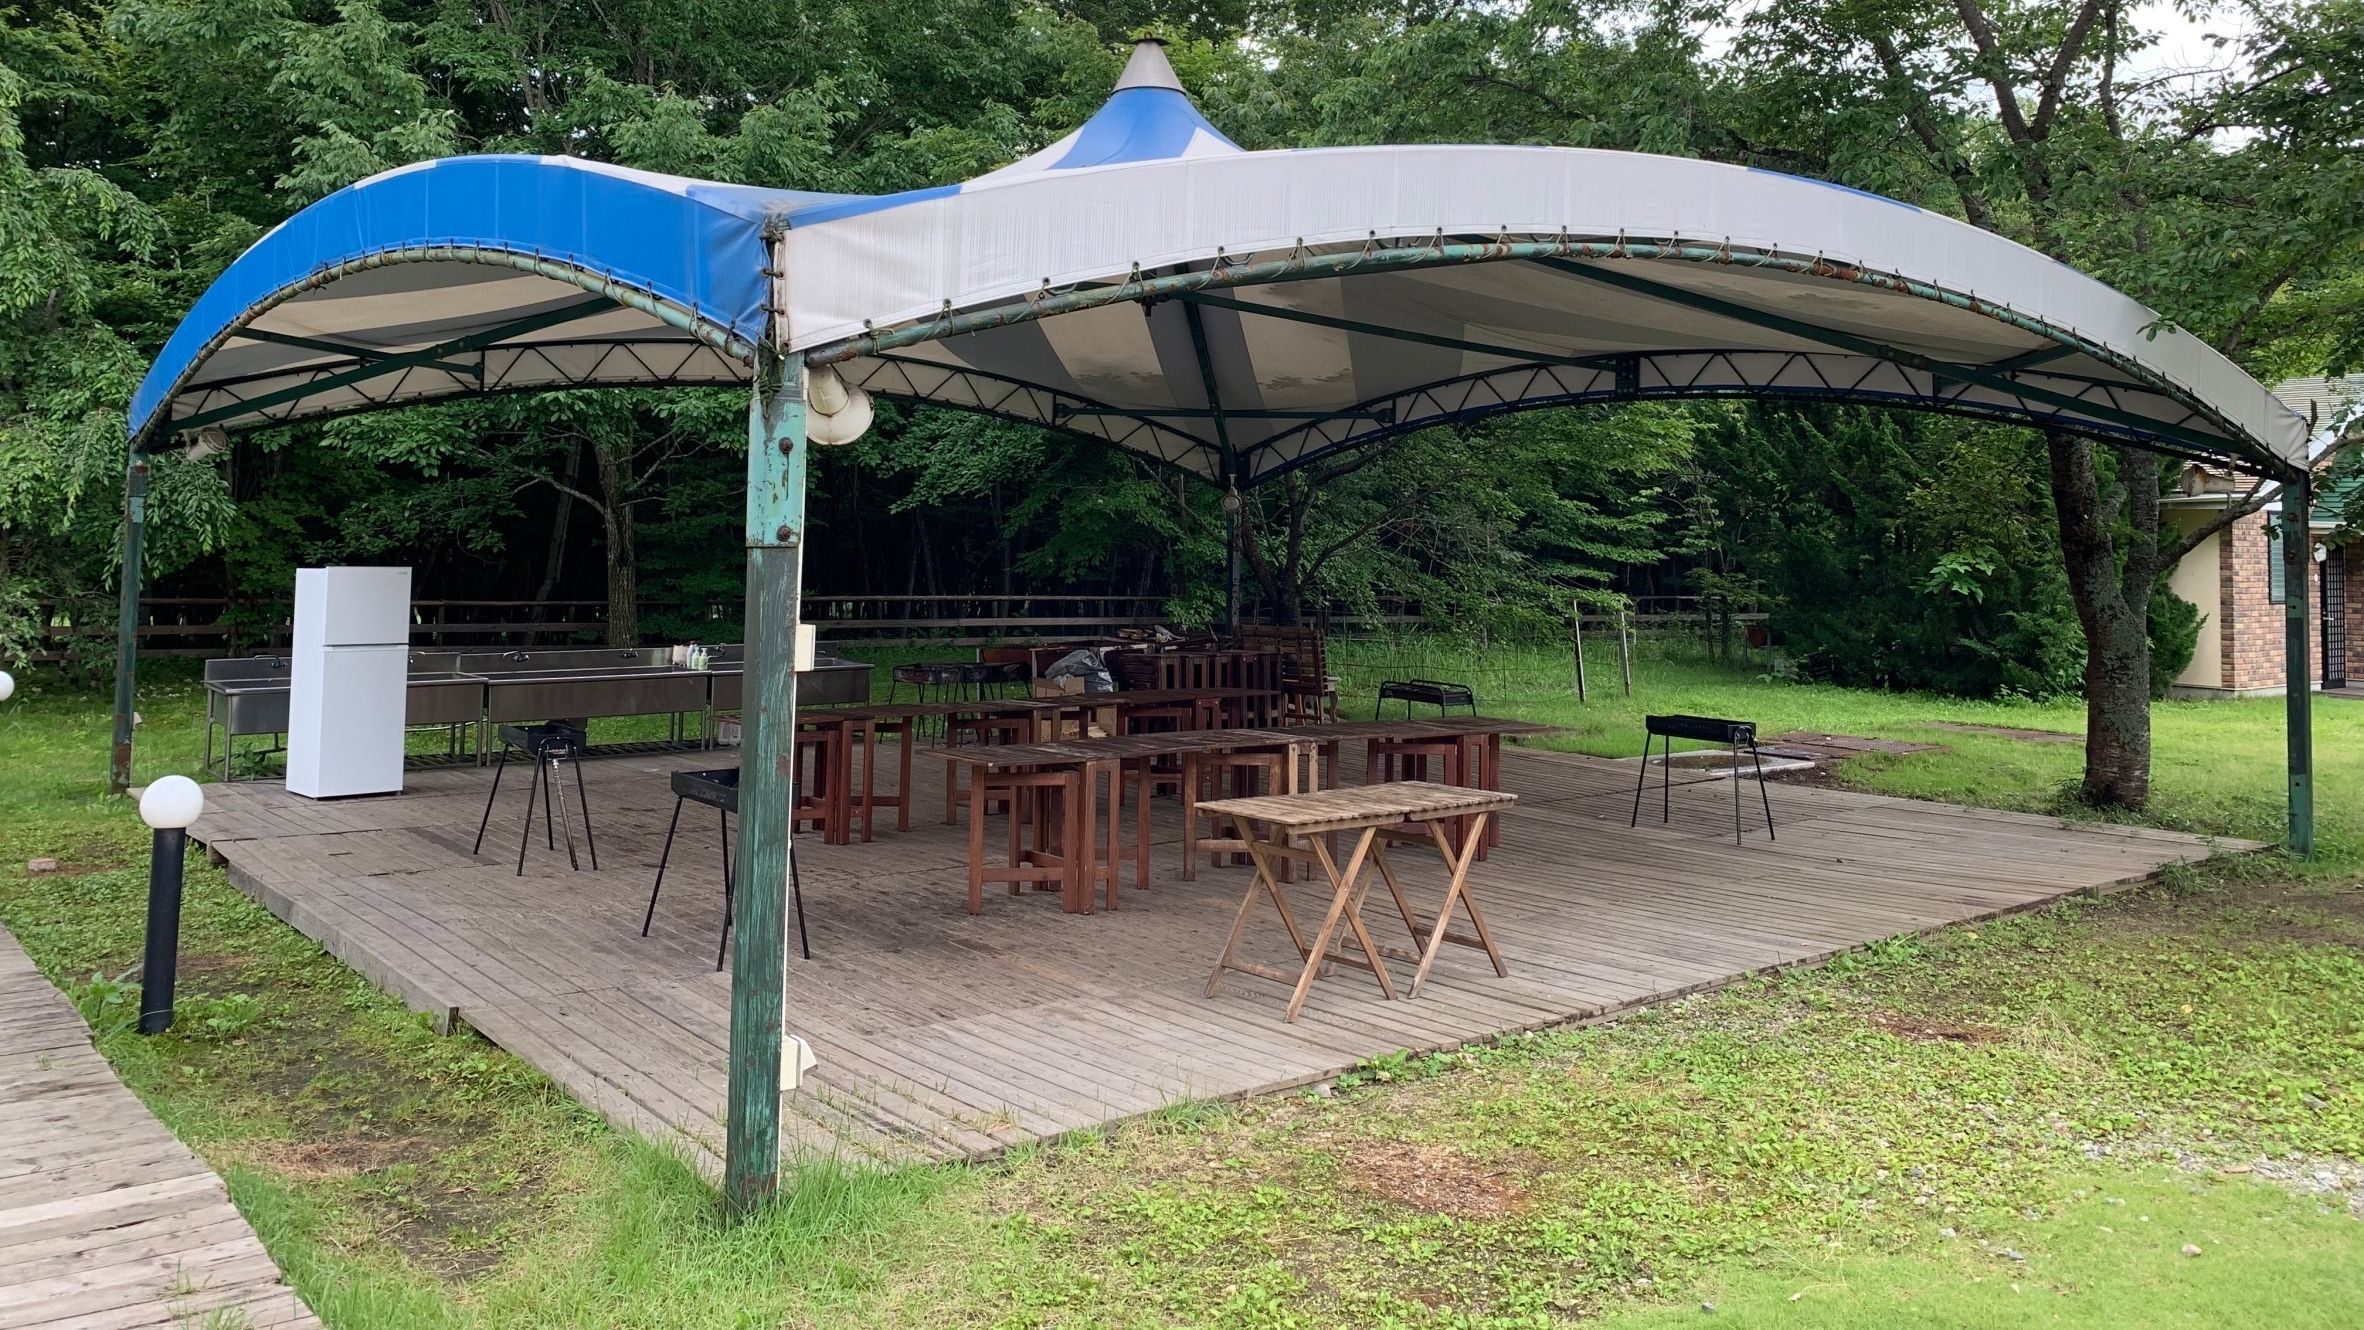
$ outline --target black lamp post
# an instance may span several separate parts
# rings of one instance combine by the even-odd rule
[[[1241,516],[1244,509],[1244,500],[1234,480],[1222,497],[1221,506],[1226,515],[1227,541],[1225,631],[1235,637],[1239,633],[1241,613]]]
[[[160,778],[142,793],[139,806],[141,817],[153,830],[139,1031],[151,1035],[164,1032],[172,1024],[184,863],[188,827],[201,815],[205,801],[200,786],[185,776],[173,775]]]

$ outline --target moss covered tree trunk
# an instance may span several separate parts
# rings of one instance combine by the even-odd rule
[[[606,613],[608,644],[619,647],[637,647],[640,641],[632,461],[630,451],[594,445],[602,503],[607,602]]]
[[[2086,759],[2080,794],[2089,804],[2140,810],[2149,797],[2151,763],[2149,606],[2157,578],[2179,552],[2163,548],[2160,529],[2161,459],[2156,453],[2116,448],[2110,476],[2104,477],[2095,442],[2086,438],[2057,434],[2047,437],[2051,487],[2069,589],[2085,636]]]

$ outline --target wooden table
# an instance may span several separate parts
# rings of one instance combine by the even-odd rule
[[[948,746],[958,746],[964,734],[981,744],[1011,744],[1059,739],[1068,723],[1075,722],[1080,735],[1088,729],[1090,705],[1075,699],[1092,695],[1078,695],[1074,698],[1046,699],[1010,699],[934,704],[943,708],[940,737]],[[957,821],[957,808],[962,798],[959,765],[947,769],[944,822],[949,826]]]
[[[1396,782],[1295,794],[1210,801],[1200,808],[1225,814],[1261,832],[1251,834],[1247,845],[1256,870],[1204,992],[1214,997],[1227,971],[1238,971],[1293,986],[1284,1021],[1295,1022],[1317,976],[1335,963],[1371,970],[1386,999],[1398,995],[1384,959],[1390,956],[1417,964],[1406,997],[1417,997],[1443,944],[1449,942],[1483,949],[1500,977],[1509,974],[1467,881],[1487,820],[1518,802],[1515,795],[1425,782]],[[1426,938],[1385,852],[1386,842],[1424,839],[1437,847],[1450,875],[1447,889]],[[1260,898],[1270,897],[1303,963],[1295,974],[1239,957],[1239,946]],[[1287,905],[1278,865],[1293,861],[1319,866],[1330,887],[1330,900],[1321,926],[1309,941]],[[1360,916],[1366,869],[1375,865],[1419,951],[1411,952],[1374,943]],[[1343,867],[1332,854],[1331,835],[1359,831]],[[1457,905],[1465,911],[1475,935],[1454,932],[1450,927]],[[1471,831],[1455,845],[1449,824],[1469,818]],[[1346,953],[1343,922],[1360,954]]]
[[[1504,735],[1532,735],[1552,732],[1558,727],[1513,719],[1479,716],[1456,716],[1397,720],[1326,722],[1287,727],[1287,733],[1317,742],[1333,770],[1339,745],[1348,741],[1415,741],[1441,739],[1457,740],[1471,751],[1462,782],[1490,789],[1498,787],[1500,744]]]
[[[1196,728],[1216,728],[1219,724],[1241,729],[1250,715],[1276,711],[1279,698],[1278,688],[1209,687],[1123,690],[1090,696],[1100,705],[1117,707],[1121,721],[1134,710],[1148,708],[1190,708],[1205,718]]]
[[[1553,732],[1556,727],[1539,723],[1485,716],[1454,716],[1410,719],[1315,723],[1288,727],[1288,733],[1310,739],[1318,745],[1319,763],[1326,771],[1317,771],[1311,786],[1335,785],[1340,745],[1359,740],[1366,745],[1365,783],[1379,780],[1382,745],[1391,742],[1449,741],[1458,745],[1455,761],[1442,782],[1488,790],[1500,789],[1501,745],[1504,735],[1529,735]],[[1499,841],[1499,824],[1489,826],[1479,857]]]
[[[984,881],[1045,881],[1035,873],[1020,879],[1008,874],[1023,869],[1051,867],[1068,869],[1057,880],[1067,912],[1091,913],[1094,887],[1104,885],[1106,908],[1116,908],[1118,869],[1126,850],[1120,840],[1122,789],[1127,766],[1138,771],[1133,854],[1136,886],[1146,886],[1148,876],[1149,766],[1155,760],[1192,753],[1287,747],[1292,765],[1302,759],[1303,748],[1289,731],[1203,730],[1016,744],[972,745],[932,750],[948,767],[948,782],[968,771],[971,901],[979,902]],[[1012,864],[1006,870],[985,865],[983,825],[991,776],[1004,773],[1055,773],[1076,772],[1081,780],[1079,806],[1045,811],[1057,824],[1039,832],[1035,849],[1017,848],[1017,826],[1012,825]],[[1105,852],[1100,839],[1099,784],[1105,777],[1111,791],[1105,813]],[[1009,813],[1015,823],[1022,811],[1014,804]]]
[[[887,704],[865,704],[799,713],[806,717],[826,715],[842,718],[852,725],[861,756],[861,778],[852,792],[860,807],[864,841],[870,841],[872,821],[876,808],[892,808],[896,814],[896,830],[909,831],[913,758],[922,722],[929,716],[949,714],[948,704]],[[900,754],[894,795],[877,794],[876,765],[881,735],[897,737]],[[849,743],[847,760],[850,768],[855,743]]]

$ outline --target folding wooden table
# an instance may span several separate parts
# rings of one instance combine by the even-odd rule
[[[1238,971],[1293,986],[1284,1020],[1295,1022],[1317,976],[1336,963],[1371,970],[1385,998],[1398,996],[1384,958],[1391,957],[1416,964],[1407,998],[1417,996],[1445,942],[1483,949],[1500,977],[1509,973],[1468,884],[1468,873],[1491,816],[1516,804],[1516,795],[1417,781],[1291,794],[1209,801],[1199,808],[1228,815],[1251,829],[1247,847],[1256,870],[1206,987],[1206,997],[1215,996],[1227,971]],[[1432,924],[1424,932],[1385,853],[1386,842],[1426,839],[1438,848],[1450,878]],[[1239,957],[1240,944],[1260,898],[1270,897],[1303,963],[1296,974]],[[1331,893],[1320,929],[1308,940],[1288,905],[1277,866],[1290,860],[1318,866]],[[1368,869],[1375,865],[1419,951],[1382,946],[1371,938],[1359,913]],[[1329,837],[1340,832],[1359,832],[1342,867],[1333,854]],[[1451,926],[1457,905],[1465,912],[1475,934],[1456,933]],[[1464,818],[1469,832],[1455,840],[1450,827]],[[1349,934],[1360,954],[1344,951]]]
[[[1502,736],[1552,733],[1555,727],[1539,723],[1484,716],[1443,716],[1423,719],[1325,722],[1288,727],[1291,734],[1314,740],[1319,746],[1319,762],[1328,772],[1308,785],[1337,784],[1338,753],[1343,742],[1359,740],[1366,744],[1365,783],[1381,779],[1387,748],[1444,740],[1459,745],[1459,753],[1450,757],[1440,782],[1496,791],[1500,786]],[[1481,861],[1499,841],[1500,825],[1489,826],[1478,856]]]

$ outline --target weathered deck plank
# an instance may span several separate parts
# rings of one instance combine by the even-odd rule
[[[90,1043],[88,1028],[64,997],[39,974],[13,937],[0,928],[0,1326],[15,1330],[75,1330],[219,1323],[253,1327],[317,1327],[318,1323],[289,1287],[211,1169],[175,1139],[118,1079]]]
[[[1196,1099],[1265,1092],[1315,1082],[1395,1049],[1425,1050],[1622,1011],[1909,933],[2123,885],[2218,848],[2195,837],[1802,787],[1773,790],[1780,839],[1731,842],[1730,792],[1719,784],[1674,791],[1671,822],[1656,823],[1658,791],[1646,792],[1643,825],[1632,829],[1633,765],[1510,749],[1504,782],[1522,801],[1473,880],[1513,972],[1497,979],[1480,956],[1445,955],[1418,1001],[1384,1002],[1370,976],[1346,969],[1315,985],[1299,1024],[1279,1020],[1286,991],[1239,975],[1213,1000],[1200,995],[1248,877],[1245,869],[1201,867],[1197,882],[1180,881],[1175,805],[1157,804],[1151,885],[1126,884],[1116,913],[1063,915],[1049,894],[989,895],[983,916],[965,914],[965,831],[940,823],[942,763],[914,766],[912,830],[842,847],[799,838],[815,960],[790,960],[789,1019],[821,1059],[783,1124],[793,1149],[877,1161],[974,1156]],[[627,754],[586,764],[603,869],[573,872],[535,836],[524,877],[513,876],[521,794],[500,801],[481,858],[466,853],[490,777],[468,768],[415,772],[406,796],[315,805],[267,785],[218,786],[197,832],[253,896],[416,1007],[456,1016],[535,1064],[614,1122],[712,1154],[719,1144],[728,1022],[728,978],[712,969],[721,906],[718,828],[685,815],[650,938],[638,930],[671,805],[668,770],[729,763],[729,754]],[[1393,856],[1417,911],[1440,897],[1446,872],[1435,854],[1400,846]],[[1249,935],[1250,958],[1294,966],[1274,917]],[[1383,893],[1365,908],[1375,936],[1392,943],[1403,927]],[[1347,752],[1344,778],[1360,780],[1359,755]]]

